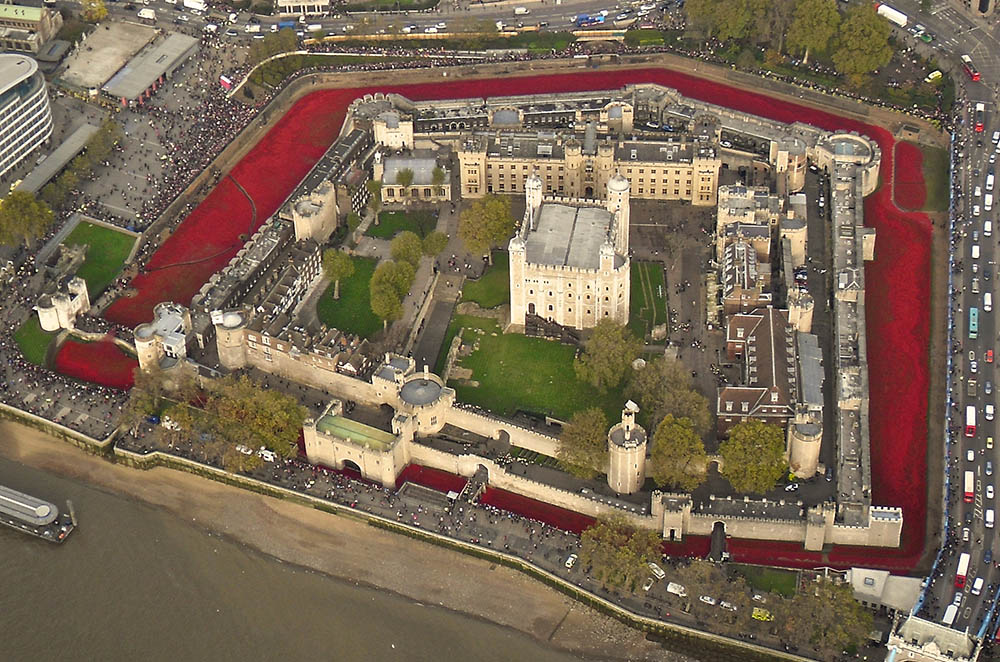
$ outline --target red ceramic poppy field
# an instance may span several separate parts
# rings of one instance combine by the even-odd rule
[[[109,335],[97,342],[85,343],[70,339],[64,342],[55,358],[55,369],[60,373],[85,381],[123,390],[131,389],[133,382],[133,371],[138,365],[137,360],[124,352]]]
[[[247,190],[256,205],[258,225],[274,212],[339,132],[347,104],[366,93],[397,92],[415,100],[549,93],[618,88],[627,84],[647,82],[674,87],[687,96],[786,122],[802,121],[829,130],[857,131],[877,141],[882,151],[882,188],[865,201],[866,222],[878,231],[875,261],[866,265],[868,350],[871,391],[872,478],[875,504],[903,507],[905,523],[902,549],[889,551],[842,547],[822,556],[758,541],[732,541],[734,557],[742,561],[768,564],[799,565],[864,563],[906,572],[922,555],[925,533],[927,387],[930,224],[925,214],[903,212],[893,204],[893,184],[897,185],[897,203],[916,209],[923,205],[923,173],[914,152],[900,144],[898,171],[894,169],[895,141],[887,130],[775,98],[714,83],[679,72],[656,68],[607,72],[590,70],[558,75],[317,91],[298,102],[233,170],[233,177]],[[138,296],[117,301],[107,312],[108,319],[131,326],[149,320],[154,304],[169,299],[186,305],[208,277],[234,255],[250,225],[250,204],[234,184],[225,178],[151,258],[148,271],[133,280]],[[547,522],[546,505],[496,490],[488,490],[483,501]],[[102,358],[77,348],[70,351],[74,362],[92,364],[94,376],[105,371]],[[566,529],[567,516],[560,514],[551,523]],[[436,476],[428,482],[444,485]]]

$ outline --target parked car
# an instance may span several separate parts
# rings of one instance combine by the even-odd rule
[[[577,554],[574,553],[569,555],[569,556],[565,562],[565,567],[568,569],[572,569],[574,566],[578,558]]]
[[[971,462],[975,462],[975,451],[971,449],[970,448],[967,452],[967,460]]]
[[[994,415],[995,409],[994,404],[990,403],[985,406],[985,418],[988,422],[994,420]]]
[[[706,595],[701,595],[698,599],[702,602],[709,605],[715,606],[717,603],[716,599],[710,596]]]
[[[995,494],[994,490],[994,486],[992,484],[988,484],[985,491],[987,499],[994,499]]]
[[[642,587],[644,591],[649,591],[655,582],[655,579],[652,577],[648,577],[650,578],[647,578]]]

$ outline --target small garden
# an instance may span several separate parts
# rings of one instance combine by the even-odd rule
[[[48,348],[51,343],[56,337],[56,333],[50,333],[41,329],[37,315],[33,315],[14,332],[14,339],[26,360],[34,364],[41,366],[45,364]]]
[[[472,373],[468,380],[450,380],[449,385],[456,389],[458,401],[479,406],[503,416],[511,416],[520,411],[567,420],[576,412],[591,407],[601,408],[611,421],[617,419],[624,401],[620,388],[603,394],[589,384],[578,380],[573,367],[575,347],[539,338],[533,338],[518,334],[504,334],[497,320],[468,316],[456,315],[451,322],[442,350],[445,354],[452,338],[464,327],[463,342],[476,346],[471,354],[456,360],[456,367],[468,369]]]
[[[461,302],[474,302],[484,309],[491,309],[509,302],[509,257],[507,251],[495,251],[493,255],[493,265],[487,268],[479,279],[466,281],[463,287]]]
[[[120,272],[136,240],[135,236],[101,225],[81,221],[66,238],[62,243],[66,245],[88,245],[85,261],[76,274],[86,281],[89,295],[92,301],[111,284]]]
[[[666,294],[664,277],[662,265],[650,262],[633,262],[631,266],[630,281],[630,315],[628,327],[638,338],[647,338],[655,326],[667,322]]]
[[[733,564],[729,567],[732,573],[742,576],[753,589],[774,593],[787,598],[793,597],[796,592],[798,573],[794,571],[780,569],[762,566]]]
[[[374,259],[354,256],[352,260],[354,264],[354,274],[340,282],[340,298],[335,300],[333,296],[334,284],[330,284],[317,303],[317,315],[321,322],[332,328],[336,328],[346,333],[355,334],[363,338],[370,338],[383,328],[382,321],[372,312],[369,285],[377,263]]]
[[[435,230],[438,218],[431,210],[408,210],[406,211],[383,211],[379,213],[379,224],[371,223],[365,233],[366,236],[385,239],[391,239],[401,232],[406,231],[414,232],[422,239]]]

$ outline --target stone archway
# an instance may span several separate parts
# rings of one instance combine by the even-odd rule
[[[362,474],[360,466],[352,460],[346,459],[342,461],[342,470],[351,473],[357,473],[360,477]]]
[[[591,186],[586,186],[584,192],[584,198],[591,199],[594,197],[594,188]]]

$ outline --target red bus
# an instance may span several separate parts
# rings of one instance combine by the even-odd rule
[[[960,557],[956,574],[955,583],[955,588],[963,588],[965,584],[970,562],[970,557],[969,553],[962,553]]]
[[[976,408],[972,405],[968,405],[966,409],[965,436],[970,438],[975,436],[976,432]]]
[[[971,504],[974,500],[975,480],[973,471],[965,471],[964,476],[964,501]]]
[[[985,106],[981,101],[975,104],[974,120],[976,133],[980,133],[984,131],[985,117]]]
[[[969,55],[962,55],[961,59],[964,71],[972,81],[980,81],[980,72],[978,71]]]

